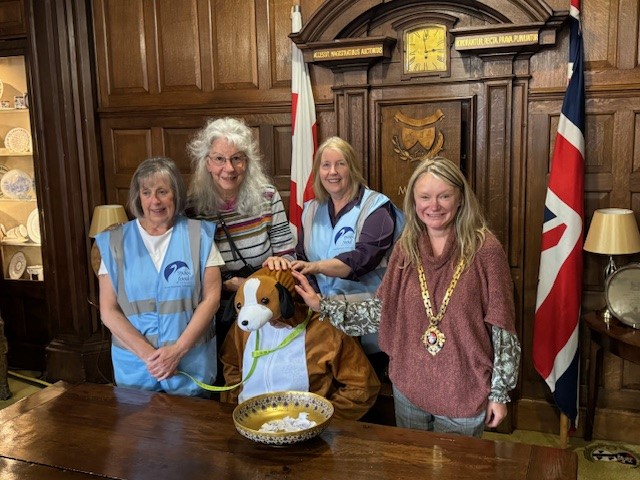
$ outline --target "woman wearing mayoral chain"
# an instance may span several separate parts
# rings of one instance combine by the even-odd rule
[[[367,333],[379,325],[379,345],[390,357],[389,376],[393,384],[396,424],[401,427],[422,429],[480,437],[485,427],[497,427],[507,414],[508,392],[516,386],[521,348],[516,335],[513,287],[507,258],[498,240],[489,230],[476,198],[459,168],[448,159],[437,157],[421,162],[410,178],[404,203],[405,228],[391,256],[387,270],[374,299],[356,303],[325,299],[316,295],[302,276],[295,274],[300,284],[296,289],[311,307],[319,311],[335,325],[351,335]]]

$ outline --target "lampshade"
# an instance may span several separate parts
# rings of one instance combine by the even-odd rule
[[[594,253],[609,255],[614,255],[631,254],[640,252],[640,234],[633,210],[617,208],[596,209],[593,216],[584,245],[584,250]]]
[[[89,237],[93,238],[100,233],[109,227],[114,224],[127,222],[128,218],[123,206],[113,204],[115,205],[99,205],[95,207],[88,235]]]

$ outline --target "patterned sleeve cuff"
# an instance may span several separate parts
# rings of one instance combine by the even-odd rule
[[[350,336],[359,336],[377,332],[379,324],[380,310],[380,302],[377,298],[356,302],[350,303],[346,301],[327,298],[322,297],[320,301],[320,320],[327,319],[337,328]]]
[[[491,391],[489,396],[489,400],[497,403],[507,403],[511,400],[508,392],[516,388],[518,375],[521,352],[521,348],[517,336],[493,325],[492,330],[492,341],[494,349],[494,363],[491,382]]]
[[[505,393],[491,392],[489,396],[488,395],[488,400],[492,402],[504,404],[508,403],[512,400],[511,399],[509,395]]]

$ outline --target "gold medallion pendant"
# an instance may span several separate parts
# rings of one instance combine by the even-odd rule
[[[456,268],[449,286],[447,289],[439,310],[438,314],[434,316],[424,270],[420,257],[420,262],[417,266],[418,277],[426,315],[429,321],[429,325],[422,337],[423,344],[428,352],[433,356],[439,353],[442,349],[446,340],[445,334],[439,330],[438,325],[442,320],[445,314],[450,299],[464,268],[465,263],[464,259],[460,259]]]
[[[438,329],[436,325],[430,325],[425,331],[422,337],[422,341],[427,351],[433,356],[440,352],[443,347],[446,340],[445,334]]]

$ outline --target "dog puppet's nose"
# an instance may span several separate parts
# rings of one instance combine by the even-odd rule
[[[248,326],[249,322],[248,320],[244,320],[241,322],[242,326],[246,326],[244,327]]]

